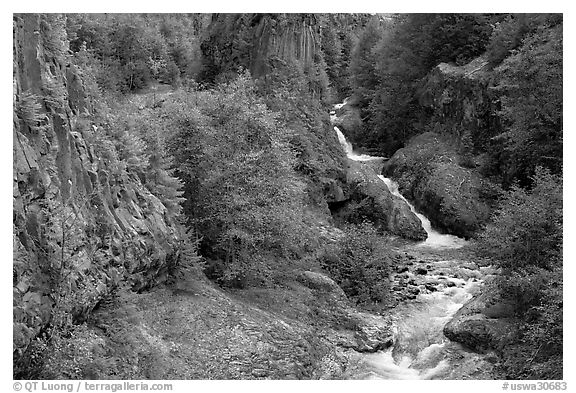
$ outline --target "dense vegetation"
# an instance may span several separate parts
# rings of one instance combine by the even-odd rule
[[[236,286],[266,282],[283,264],[269,264],[274,259],[288,260],[301,258],[314,244],[303,212],[307,203],[322,204],[320,179],[340,165],[341,155],[337,145],[322,143],[326,127],[326,109],[320,104],[344,86],[329,86],[345,80],[339,75],[346,72],[346,49],[340,52],[340,42],[349,49],[351,39],[345,28],[357,29],[364,17],[347,16],[269,15],[250,14],[226,15],[95,15],[73,14],[66,17],[66,36],[76,64],[80,66],[90,83],[88,87],[101,107],[97,117],[106,121],[106,126],[118,141],[114,143],[119,158],[177,215],[182,201],[182,219],[199,240],[200,251],[207,261],[206,274],[221,284]],[[252,39],[255,34],[284,40],[284,47],[279,49],[272,45],[255,48]],[[152,101],[134,105],[129,98],[133,92],[152,94]],[[321,35],[305,27],[326,26]],[[302,35],[295,38],[284,35],[286,29]],[[172,94],[165,89],[166,84],[179,89]],[[110,144],[99,140],[101,147]],[[300,51],[300,43],[308,48]],[[328,69],[334,82],[327,76]]]
[[[562,15],[521,14],[505,15],[483,14],[410,14],[384,18],[374,17],[366,26],[353,50],[353,59],[350,64],[350,79],[364,125],[350,134],[356,143],[380,151],[387,157],[406,144],[415,135],[428,131],[443,133],[453,138],[462,155],[460,165],[478,169],[481,174],[499,183],[507,190],[492,221],[479,236],[478,254],[489,257],[503,269],[503,276],[495,283],[504,297],[516,300],[518,314],[525,323],[517,340],[522,349],[505,353],[504,372],[511,378],[561,378],[560,364],[562,356],[562,138]],[[463,68],[468,74],[483,69],[477,89],[493,103],[484,116],[466,124],[450,119],[462,115],[450,112],[450,107],[441,110],[441,117],[422,104],[422,94],[430,85],[426,84],[427,75],[440,63],[449,63],[455,70],[480,57],[479,66]]]
[[[411,14],[407,15],[396,15],[389,18],[373,18],[364,31],[354,50],[353,60],[350,67],[352,84],[360,98],[360,107],[365,124],[362,134],[356,137],[362,144],[376,146],[386,155],[390,155],[421,129],[425,122],[423,110],[418,104],[417,91],[420,81],[433,67],[442,62],[453,62],[462,65],[484,52],[490,33],[490,18],[481,14]]]
[[[493,71],[486,78],[494,101],[499,101],[499,113],[490,113],[500,117],[500,123],[491,122],[481,130],[483,136],[474,139],[474,153],[486,152],[490,157],[485,173],[498,177],[504,186],[508,187],[516,181],[528,185],[536,167],[543,166],[557,174],[561,172],[562,117],[562,18],[558,15],[410,14],[378,19],[374,18],[367,26],[354,50],[353,60],[350,65],[351,79],[355,94],[359,97],[359,105],[365,126],[352,137],[361,145],[378,148],[387,156],[406,144],[411,137],[429,128],[432,121],[437,121],[420,102],[422,82],[427,74],[440,63],[463,65],[482,54]],[[459,143],[472,143],[463,139]]]
[[[496,280],[495,284],[504,297],[513,299],[517,305],[516,312],[524,323],[517,339],[523,344],[522,349],[505,352],[504,370],[510,378],[562,379],[562,370],[557,367],[561,362],[563,350],[563,278],[562,247],[563,243],[562,190],[562,179],[541,168],[537,168],[532,187],[528,190],[516,186],[506,195],[493,221],[479,237],[478,251],[483,255],[489,255],[503,270],[503,275]]]
[[[347,295],[358,303],[367,306],[377,304],[386,303],[389,293],[389,287],[388,278],[391,272],[391,265],[390,254],[385,243],[371,224],[366,222],[359,224],[346,226],[344,235],[337,243],[327,248],[321,259],[322,267],[327,270]]]
[[[495,284],[504,297],[515,299],[523,323],[517,352],[504,353],[503,370],[511,378],[561,378],[558,365],[562,362],[562,64],[562,17],[558,15],[432,14],[383,15],[339,14],[290,15],[258,14],[43,15],[40,35],[47,64],[72,64],[82,82],[84,110],[69,105],[75,116],[73,131],[82,135],[94,156],[106,164],[106,172],[116,183],[141,185],[164,206],[162,220],[178,229],[178,258],[174,257],[172,270],[191,267],[224,288],[274,287],[295,269],[320,270],[331,276],[351,299],[363,307],[387,302],[392,252],[372,225],[364,223],[344,226],[338,238],[324,241],[318,233],[318,222],[330,221],[325,185],[345,181],[345,159],[328,121],[329,105],[351,96],[363,124],[346,135],[356,144],[390,157],[417,135],[430,131],[445,134],[462,154],[458,161],[506,190],[493,219],[478,236],[477,253],[490,258],[504,273]],[[77,282],[71,273],[82,243],[90,239],[90,230],[76,222],[76,206],[90,202],[99,207],[96,196],[44,205],[43,212],[53,217],[46,227],[49,238],[43,272],[55,296],[53,318],[23,356],[18,352],[15,374],[30,377],[41,375],[41,360],[52,335],[53,343],[70,334],[78,308],[95,307],[69,296]],[[461,68],[479,59],[483,73],[481,87],[490,99],[490,122],[478,119],[478,129],[453,131],[449,110],[441,117],[421,102],[427,76],[442,62]],[[26,89],[15,102],[15,121],[21,122],[32,135],[42,135],[46,127],[44,112],[60,116],[70,99],[59,81],[45,80],[41,96]],[[33,306],[15,306],[15,341],[23,343],[35,334],[24,323],[47,314],[46,298],[28,299]],[[117,195],[130,206],[141,202],[129,186]],[[103,256],[94,251],[94,265],[107,266]],[[127,290],[132,283],[115,285],[111,294]],[[106,228],[95,228],[101,237],[107,253]],[[152,248],[141,255],[128,255],[135,260],[153,253]],[[14,259],[17,276],[23,264]]]
[[[62,181],[62,199],[50,192],[40,198],[47,204],[40,212],[45,224],[40,235],[41,258],[29,261],[25,219],[15,218],[24,247],[15,249],[15,377],[47,377],[46,362],[73,334],[84,334],[76,326],[83,323],[93,310],[130,290],[140,291],[185,269],[205,275],[221,286],[239,288],[274,285],[295,268],[321,269],[317,250],[320,245],[314,226],[319,217],[325,221],[329,213],[323,193],[325,182],[342,181],[343,154],[329,126],[326,103],[338,88],[339,75],[346,72],[346,63],[334,49],[343,42],[351,48],[346,26],[359,29],[361,17],[341,16],[338,29],[322,36],[318,24],[328,25],[332,17],[261,15],[51,15],[15,16],[15,31],[27,33],[22,25],[40,23],[38,61],[42,70],[33,94],[31,88],[15,95],[15,128],[20,138],[40,138],[41,143],[59,133],[58,119],[68,119],[69,133],[82,153],[78,169],[60,158],[71,151],[59,140],[56,162],[49,162],[42,168]],[[266,34],[285,43],[282,51],[274,42],[254,49],[253,34]],[[102,182],[86,196],[82,181],[99,175]],[[328,79],[322,48],[333,51],[327,55],[334,81]],[[15,64],[15,68],[27,78],[27,64]],[[34,193],[34,178],[21,177],[22,184],[31,184]],[[84,274],[76,273],[76,266],[81,264]],[[257,31],[276,24],[273,30]],[[296,36],[285,35],[286,28]],[[337,40],[328,44],[323,39]]]

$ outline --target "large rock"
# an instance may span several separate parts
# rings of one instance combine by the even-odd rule
[[[519,325],[519,321],[515,316],[513,302],[501,298],[492,291],[485,291],[469,300],[454,316],[449,323],[446,324],[443,330],[445,336],[452,340],[460,343],[471,349],[481,352],[488,350],[499,350],[510,341],[517,331]]]
[[[345,293],[337,283],[326,275],[320,273],[309,271],[305,271],[298,275],[297,276],[297,280],[299,281],[307,287],[311,289],[321,291],[332,296],[337,300],[342,300],[346,299]]]
[[[381,163],[369,162],[361,162],[349,160],[347,172],[347,182],[350,186],[351,192],[350,200],[342,206],[338,208],[335,214],[351,222],[359,222],[366,219],[372,222],[379,228],[407,239],[423,240],[428,236],[422,227],[421,222],[410,210],[408,206],[402,199],[395,196],[391,193],[385,183],[377,176]]]
[[[383,173],[397,181],[400,190],[405,197],[412,201],[416,208],[429,218],[433,226],[445,232],[468,238],[472,236],[490,217],[498,194],[497,187],[481,177],[475,170],[463,167],[458,163],[458,154],[449,142],[441,136],[432,132],[428,132],[414,137],[405,148],[398,150],[391,159],[384,164]]]
[[[337,346],[354,350],[358,352],[374,352],[387,348],[393,344],[393,334],[392,325],[389,320],[379,316],[359,311],[351,305],[344,292],[336,282],[324,274],[310,271],[304,271],[296,275],[296,279],[306,287],[312,290],[315,301],[322,309],[324,317],[329,319],[336,318],[335,325],[339,328],[327,335],[327,339]]]

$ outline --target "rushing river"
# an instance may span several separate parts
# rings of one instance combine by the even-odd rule
[[[440,283],[435,291],[423,291],[414,300],[405,302],[392,309],[394,325],[394,345],[387,350],[361,356],[350,377],[356,379],[490,379],[492,364],[486,360],[486,356],[477,354],[467,350],[459,344],[448,340],[443,334],[443,327],[463,304],[479,289],[481,282],[476,277],[472,278],[465,274],[461,274],[460,261],[449,257],[451,251],[467,245],[465,240],[452,235],[440,233],[433,228],[428,218],[416,211],[413,205],[400,194],[397,183],[382,175],[378,175],[393,195],[403,200],[420,220],[428,236],[426,240],[407,247],[417,251],[424,259],[427,252],[438,254],[445,251],[447,258],[444,260],[436,258],[425,261],[431,272],[425,278],[431,283]],[[333,126],[341,145],[349,159],[357,161],[369,161],[382,159],[381,158],[355,152],[352,145],[338,127]],[[334,110],[330,114],[333,124],[338,122],[336,111],[347,103],[334,105]],[[445,285],[449,280],[451,285]]]

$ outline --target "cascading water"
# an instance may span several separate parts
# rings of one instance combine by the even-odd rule
[[[336,131],[339,141],[344,150],[347,155],[347,157],[355,161],[369,161],[378,160],[382,158],[363,154],[358,154],[353,151],[353,147],[351,143],[347,140],[343,133],[342,133],[338,127],[334,126],[334,130]]]
[[[414,207],[405,197],[401,195],[398,188],[398,184],[391,179],[387,178],[382,175],[377,175],[386,185],[392,194],[400,198],[408,205],[410,209],[420,220],[424,229],[428,235],[426,240],[418,246],[424,246],[436,248],[460,248],[466,244],[465,240],[453,235],[446,234],[442,234],[432,228],[430,221],[424,215],[417,212]],[[355,161],[370,161],[382,159],[380,157],[376,157],[364,154],[354,152],[352,144],[346,138],[338,127],[334,125],[334,129],[338,137],[340,143],[348,158]],[[334,124],[337,118],[335,111],[331,111],[331,120]],[[345,105],[347,100],[343,103],[334,105],[335,110],[340,108]]]
[[[466,350],[462,346],[447,339],[443,334],[443,327],[463,304],[470,299],[481,283],[472,277],[464,279],[455,274],[445,273],[458,271],[457,261],[428,261],[428,267],[432,270],[438,269],[438,273],[425,276],[429,282],[442,282],[447,284],[439,286],[437,291],[420,293],[414,301],[402,303],[393,310],[394,330],[394,345],[388,350],[362,356],[359,368],[349,376],[355,379],[455,379],[474,377],[479,378],[490,378],[491,365],[480,355]],[[415,209],[399,192],[397,182],[378,174],[393,195],[403,200],[420,220],[428,236],[425,241],[414,245],[414,249],[445,252],[462,247],[466,244],[465,240],[452,235],[442,234],[433,229],[429,220]],[[338,127],[333,127],[348,158],[355,161],[368,161],[379,160],[383,158],[354,152],[353,147]],[[333,125],[338,119],[335,111],[346,105],[346,99],[343,103],[335,105],[330,115]]]
[[[387,186],[391,193],[406,202],[410,209],[420,220],[424,229],[428,235],[426,240],[418,246],[427,246],[435,248],[460,248],[466,244],[466,240],[453,235],[446,234],[442,234],[433,229],[429,219],[416,211],[413,205],[409,202],[400,194],[397,183],[392,180],[381,175],[377,175]]]

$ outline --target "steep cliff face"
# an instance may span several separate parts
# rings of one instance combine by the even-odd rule
[[[305,67],[313,66],[315,53],[320,50],[319,40],[319,26],[315,16],[311,14],[309,15],[299,15],[290,17],[268,16],[263,16],[259,21],[254,31],[254,43],[251,61],[251,71],[255,77],[259,77],[269,71],[267,63],[268,59],[272,56],[276,56],[281,59],[288,62],[293,61],[299,62]]]
[[[97,153],[108,150],[102,146],[95,147],[94,143],[105,130],[89,123],[91,108],[84,90],[81,73],[69,60],[64,27],[65,20],[57,16],[27,14],[14,16],[13,33],[13,95],[14,105],[13,130],[13,283],[15,376],[26,348],[45,329],[61,327],[76,319],[81,319],[115,288],[127,285],[138,291],[163,279],[166,273],[179,259],[180,232],[175,222],[167,215],[165,206],[120,162],[112,161],[114,146],[110,145],[109,156]]]
[[[254,78],[258,78],[272,71],[272,61],[279,60],[285,64],[298,64],[301,69],[310,69],[320,60],[320,29],[319,16],[312,14],[212,14],[211,21],[207,31],[207,35],[202,45],[202,50],[204,57],[204,77],[210,79],[228,72],[236,72],[243,68],[249,70]]]

